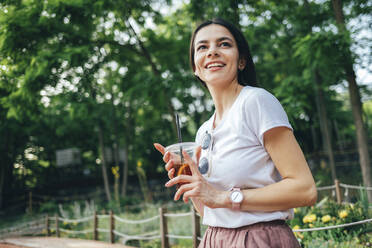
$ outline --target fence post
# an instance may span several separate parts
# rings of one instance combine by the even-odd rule
[[[94,240],[98,240],[98,232],[97,230],[98,226],[98,222],[97,211],[94,211],[94,216],[93,218],[94,222],[93,229],[94,227],[93,234],[93,238]]]
[[[337,203],[340,204],[341,204],[342,200],[341,192],[340,189],[339,180],[337,179],[335,179],[335,183],[336,195]]]
[[[192,218],[193,232],[193,247],[196,248],[199,246],[200,240],[199,242],[200,232],[200,219],[193,205],[191,205]]]
[[[115,241],[114,229],[115,229],[114,217],[113,212],[114,211],[110,210],[110,239],[111,243],[114,243]]]
[[[32,191],[30,191],[29,194],[29,213],[32,214]]]
[[[56,237],[60,237],[59,226],[59,221],[57,213],[55,216],[56,228]]]
[[[49,221],[49,217],[47,213],[46,218],[46,232],[47,236],[50,236],[50,232]]]
[[[160,222],[160,227],[161,243],[161,247],[164,248],[169,248],[169,242],[168,238],[167,221],[165,216],[164,215],[167,211],[165,207],[161,207],[159,208]]]

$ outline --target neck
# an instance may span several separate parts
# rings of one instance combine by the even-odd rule
[[[209,87],[209,91],[212,97],[215,106],[216,112],[214,126],[218,125],[218,124],[231,107],[239,94],[243,86],[237,83],[237,82],[233,82],[235,83],[230,84],[225,87]]]

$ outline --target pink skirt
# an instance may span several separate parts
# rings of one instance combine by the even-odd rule
[[[198,248],[270,248],[299,248],[301,247],[294,235],[291,229],[284,220],[275,220],[273,221],[256,223],[254,224],[237,228],[208,227]]]

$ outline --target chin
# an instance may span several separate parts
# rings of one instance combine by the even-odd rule
[[[234,78],[224,77],[219,76],[215,75],[217,76],[209,77],[205,78],[205,80],[203,79],[204,82],[207,82],[207,85],[211,85],[212,86],[217,85],[221,86],[222,85],[228,84],[228,82],[232,82]]]

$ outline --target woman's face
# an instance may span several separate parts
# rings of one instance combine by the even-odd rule
[[[223,26],[216,24],[211,24],[199,30],[195,36],[194,45],[195,49],[194,54],[195,74],[209,86],[221,86],[228,83],[235,82],[237,83],[238,68],[244,68],[244,64],[239,62],[239,51],[235,40],[231,33]]]

